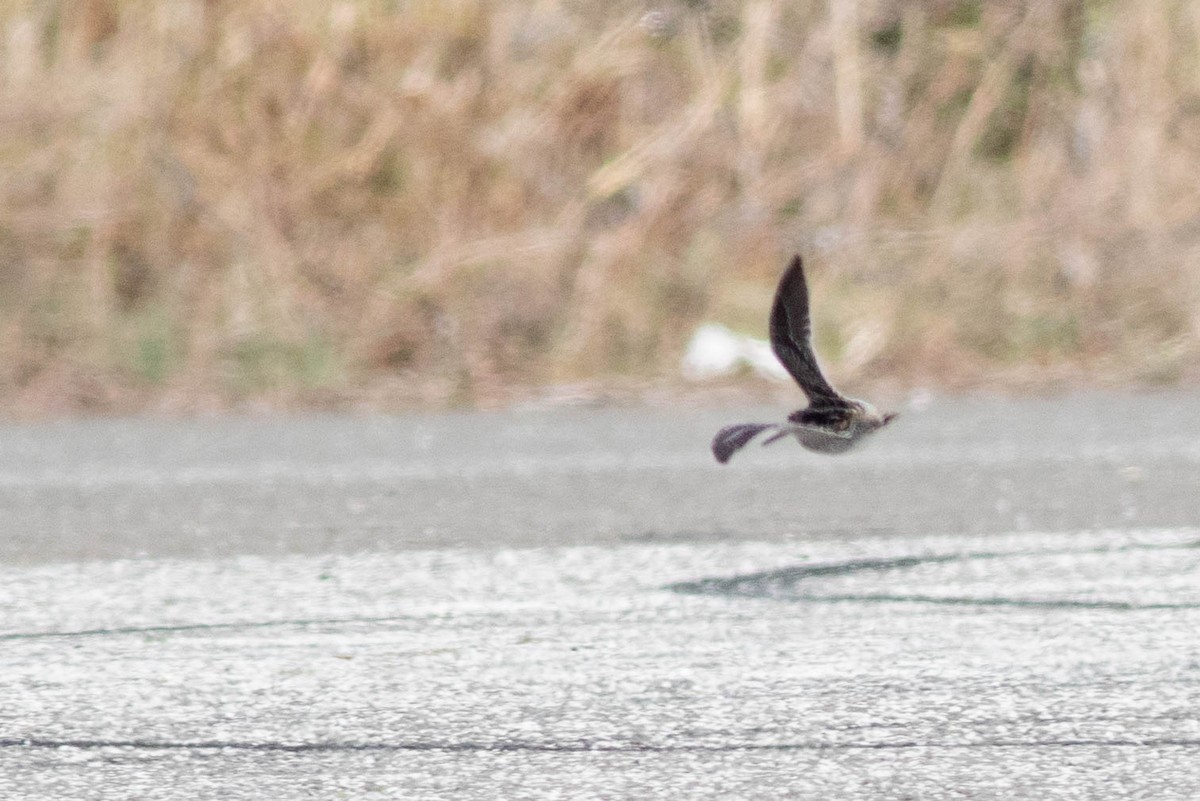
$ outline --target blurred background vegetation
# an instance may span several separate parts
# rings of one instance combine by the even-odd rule
[[[693,329],[709,319],[761,337],[775,280],[792,250],[806,253],[814,286],[818,344],[835,379],[854,385],[1027,387],[1194,382],[1200,358],[1200,3],[1126,0],[790,0],[619,2],[542,0],[0,0],[0,408],[17,415],[144,410],[185,413],[234,407],[431,407],[505,404],[569,385],[594,390],[682,387],[677,364]]]

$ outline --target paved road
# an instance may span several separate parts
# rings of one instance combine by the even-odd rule
[[[703,450],[717,424],[771,412],[584,410],[393,419],[322,418],[281,422],[97,422],[0,429],[0,777],[4,799],[511,798],[1196,799],[1200,786],[1200,395],[1088,395],[1050,401],[938,400],[905,411],[902,424],[861,453],[831,460],[790,448],[750,449],[722,469]]]

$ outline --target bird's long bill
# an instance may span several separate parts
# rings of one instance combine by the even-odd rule
[[[722,464],[727,463],[734,453],[750,442],[755,437],[763,431],[778,427],[773,424],[746,423],[727,426],[721,429],[715,436],[712,443],[712,451],[717,461]]]

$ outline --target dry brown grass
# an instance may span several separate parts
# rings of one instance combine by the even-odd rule
[[[1173,382],[1196,377],[1200,345],[1200,6],[1184,2],[996,2],[867,0],[627,3],[499,2],[495,0],[0,0],[0,403],[11,410],[221,409],[232,403],[436,405],[500,403],[540,384],[672,376],[689,331],[708,318],[761,335],[773,280],[790,250],[808,253],[822,304],[817,310],[819,342],[839,380],[1011,384],[1051,380]]]

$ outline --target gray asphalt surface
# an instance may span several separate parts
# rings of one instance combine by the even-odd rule
[[[318,418],[281,421],[85,422],[0,429],[0,799],[513,798],[1196,799],[1200,789],[1200,394],[1149,395],[1092,394],[1041,400],[936,399],[913,407],[864,452],[828,459],[788,445],[748,450],[722,469],[707,455],[707,439],[721,423],[778,416],[782,410],[574,410],[401,418]]]

